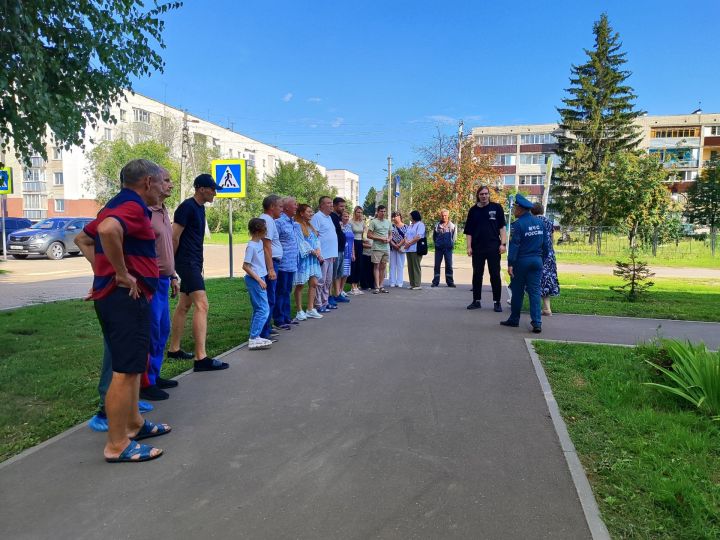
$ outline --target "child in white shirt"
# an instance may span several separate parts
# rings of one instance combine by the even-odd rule
[[[266,225],[264,219],[254,218],[248,222],[248,228],[251,238],[246,247],[243,269],[246,274],[244,278],[253,309],[250,325],[250,338],[248,344],[249,350],[258,350],[270,348],[272,342],[259,336],[270,314],[265,278],[268,274],[265,261],[262,241],[266,232]]]

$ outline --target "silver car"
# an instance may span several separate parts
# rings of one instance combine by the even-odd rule
[[[15,231],[9,235],[7,248],[7,252],[16,259],[24,259],[33,254],[42,254],[51,259],[60,260],[67,254],[79,254],[79,250],[74,241],[75,237],[80,233],[85,225],[91,222],[94,218],[49,218],[35,224],[28,228]]]

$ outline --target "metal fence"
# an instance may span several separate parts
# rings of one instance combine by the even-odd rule
[[[627,231],[615,228],[566,227],[562,226],[556,229],[554,236],[554,243],[556,254],[579,256],[586,255],[590,258],[599,256],[616,257],[624,257],[630,254],[630,240]],[[638,252],[641,256],[671,259],[679,259],[693,257],[712,257],[709,234],[682,235],[674,238],[663,238],[658,234],[647,234],[636,238],[636,245]],[[720,255],[717,262],[720,266]]]

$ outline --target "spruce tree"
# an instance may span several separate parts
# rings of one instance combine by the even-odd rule
[[[623,68],[626,61],[619,35],[610,28],[607,15],[603,14],[594,25],[595,45],[593,50],[585,50],[588,58],[587,62],[571,69],[570,87],[565,91],[570,95],[562,100],[565,106],[557,109],[561,117],[558,154],[561,161],[554,175],[551,207],[559,216],[564,225],[588,225],[592,227],[590,242],[594,241],[594,231],[603,225],[602,200],[607,189],[613,188],[602,181],[602,171],[618,151],[636,151],[641,139],[640,128],[634,124],[634,120],[643,113],[634,108],[635,95],[632,88],[625,83],[631,73]]]

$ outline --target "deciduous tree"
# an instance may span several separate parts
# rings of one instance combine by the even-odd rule
[[[329,185],[327,178],[322,174],[315,163],[300,159],[296,162],[280,162],[274,174],[268,176],[265,181],[263,187],[265,194],[275,193],[279,195],[296,197],[299,203],[310,204],[313,208],[317,207],[319,197],[325,195],[332,197],[337,196],[337,190]]]
[[[86,127],[96,128],[100,121],[114,122],[109,107],[120,100],[124,89],[132,90],[132,79],[163,70],[164,63],[156,48],[164,48],[162,15],[181,6],[181,2],[155,2],[154,7],[146,9],[142,0],[89,0],[81,2],[70,0],[11,0],[3,3],[0,19],[0,148],[5,150],[11,139],[17,156],[27,160],[35,151],[46,158],[45,142],[49,127],[54,137],[54,144],[68,149],[72,145],[83,146]]]
[[[703,171],[702,175],[690,188],[687,193],[688,200],[685,215],[689,222],[710,228],[711,240],[711,250],[714,257],[715,253],[717,229],[720,224],[720,159],[715,159]]]

